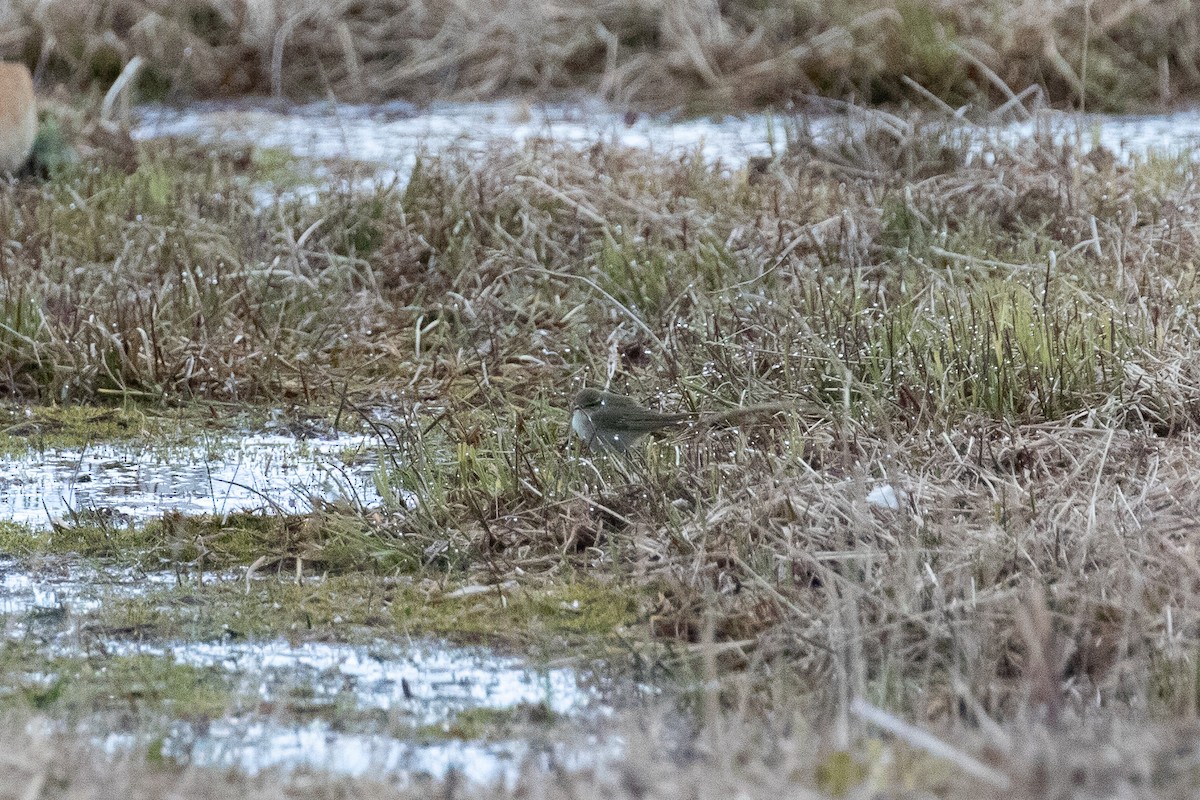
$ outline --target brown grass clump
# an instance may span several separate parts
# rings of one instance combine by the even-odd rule
[[[1200,84],[1196,53],[1197,11],[1184,3],[1049,3],[996,6],[968,2],[927,4],[900,0],[856,0],[844,3],[718,3],[710,1],[614,0],[552,4],[530,0],[422,3],[388,0],[335,4],[310,0],[171,3],[164,0],[124,0],[82,6],[74,0],[17,0],[0,9],[0,55],[36,66],[42,80],[106,88],[135,56],[145,60],[138,89],[143,98],[236,96],[267,93],[300,99],[333,95],[344,101],[480,97],[584,89],[623,105],[705,112],[757,106],[813,94],[878,102],[914,100],[943,107],[974,103],[1022,112],[1029,101],[1101,109],[1157,108],[1194,97]]]

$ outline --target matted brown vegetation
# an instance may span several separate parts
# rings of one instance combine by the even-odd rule
[[[183,3],[166,0],[13,0],[0,7],[0,57],[25,61],[47,83],[65,81],[74,89],[95,85],[104,90],[136,55],[146,62],[139,85],[142,98],[240,96],[248,93],[285,95],[294,99],[333,96],[343,101],[491,97],[504,94],[586,89],[625,106],[722,112],[815,94],[873,102],[911,100],[956,106],[973,101],[986,108],[1002,103],[1017,112],[1031,99],[1092,110],[1146,108],[1194,100],[1200,87],[1200,13],[1187,3],[1055,0],[1035,3],[913,2],[906,0],[850,0],[840,3],[629,0],[553,3],[530,0],[411,2],[396,0],[332,3],[321,0],[199,0]]]

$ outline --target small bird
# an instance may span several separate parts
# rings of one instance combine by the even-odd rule
[[[572,429],[588,449],[595,451],[609,450],[624,453],[647,434],[697,419],[697,415],[689,413],[666,414],[645,409],[631,398],[591,388],[585,388],[577,393],[572,404]]]

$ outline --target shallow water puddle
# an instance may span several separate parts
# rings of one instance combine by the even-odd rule
[[[293,106],[276,103],[196,103],[182,110],[150,105],[136,110],[135,139],[176,136],[285,149],[300,157],[319,159],[355,159],[378,167],[362,184],[405,182],[422,152],[435,153],[454,147],[481,152],[495,142],[523,143],[537,138],[585,148],[602,142],[669,155],[698,153],[707,161],[738,169],[755,157],[770,156],[785,149],[788,132],[797,130],[801,119],[805,134],[821,138],[834,120],[830,117],[790,118],[786,113],[675,121],[665,115],[626,115],[595,101],[573,104],[530,104],[518,100],[481,103],[436,103],[423,110],[402,102],[377,105],[334,105],[327,103]],[[1043,131],[1057,138],[1076,138],[1085,150],[1100,144],[1121,157],[1155,152],[1167,155],[1194,151],[1200,139],[1200,111],[1144,116],[1079,115],[1040,111],[1027,121],[997,126],[975,126],[962,122],[963,133],[976,138],[984,151],[992,139],[1009,144]]]
[[[223,514],[260,508],[280,513],[302,513],[312,510],[312,499],[349,501],[365,507],[380,501],[372,479],[379,464],[379,441],[359,436],[343,436],[322,440],[302,440],[280,435],[252,435],[233,442],[221,441],[212,446],[141,446],[130,444],[101,444],[82,449],[57,449],[0,457],[0,519],[47,529],[52,522],[85,512],[111,524],[137,523],[174,511],[190,514]]]
[[[88,632],[88,612],[110,598],[171,586],[177,580],[173,572],[92,566],[61,555],[29,562],[0,558],[0,640],[38,645],[38,652],[57,659],[87,657],[99,668],[108,658],[149,657],[172,664],[218,671],[231,699],[227,714],[199,721],[187,713],[129,731],[112,732],[101,718],[93,723],[96,737],[112,752],[148,746],[181,763],[232,767],[251,773],[271,768],[309,767],[356,775],[371,774],[404,783],[419,775],[443,776],[451,768],[474,780],[511,782],[528,758],[558,765],[597,766],[620,752],[620,738],[606,729],[618,691],[623,703],[650,690],[569,667],[536,667],[484,648],[460,647],[430,640],[378,641],[363,645],[324,642],[252,641],[192,641],[146,642]],[[21,669],[24,679],[49,688],[57,677],[34,662]],[[241,575],[231,571],[211,579],[240,582]],[[457,727],[461,714],[474,715],[465,730]]]
[[[583,686],[575,669],[532,669],[516,658],[495,654],[484,648],[454,647],[419,638],[403,642],[380,640],[365,646],[323,642],[186,641],[146,642],[109,638],[103,645],[108,655],[150,655],[197,667],[216,667],[240,678],[239,692],[269,703],[281,702],[288,696],[303,696],[312,708],[321,708],[348,694],[358,708],[400,712],[416,725],[435,725],[468,708],[506,708],[521,704],[540,704],[555,715],[573,713],[600,699],[597,690]],[[107,599],[140,595],[154,589],[168,588],[177,583],[175,572],[92,565],[64,555],[38,558],[36,566],[12,557],[0,557],[0,621],[8,616],[7,635],[19,638],[25,635],[20,616],[49,611],[84,613],[100,606]],[[243,582],[240,569],[209,574],[208,581]],[[54,648],[65,654],[70,653],[70,625],[64,618],[64,634]],[[259,576],[255,581],[274,580]]]
[[[0,626],[0,632],[6,631],[10,637],[24,635],[25,627],[20,617],[27,615],[47,615],[55,613],[85,612],[97,609],[105,598],[116,596],[137,596],[155,588],[174,585],[178,579],[174,573],[164,571],[151,573],[132,567],[98,567],[66,556],[50,556],[37,559],[36,564],[0,555],[0,621],[9,616],[8,626]]]
[[[114,645],[115,652],[155,654],[194,666],[217,666],[229,672],[241,695],[257,697],[265,708],[285,709],[301,701],[303,712],[268,715],[255,711],[197,725],[178,721],[163,742],[163,754],[187,763],[235,767],[253,773],[272,767],[302,765],[358,775],[385,772],[400,777],[413,774],[443,775],[451,767],[480,782],[511,778],[522,759],[541,751],[538,745],[503,737],[499,741],[458,740],[445,736],[458,713],[478,708],[500,712],[523,708],[542,708],[556,717],[577,718],[585,712],[594,720],[608,715],[599,690],[584,685],[574,669],[536,669],[480,649],[458,648],[419,642],[404,646],[383,642],[362,646],[311,643],[294,645],[281,641],[262,644],[177,643],[170,646]],[[598,757],[561,744],[548,749],[556,760],[595,763]],[[373,710],[387,713],[373,723],[356,724],[347,720]],[[108,737],[109,747],[132,744],[129,734]],[[295,718],[323,711],[330,716],[300,722]]]
[[[452,769],[472,782],[491,784],[499,782],[512,788],[522,764],[532,759],[543,765],[571,769],[600,766],[617,758],[621,748],[617,736],[581,735],[578,741],[531,741],[514,739],[490,742],[464,741],[431,742],[411,741],[383,735],[345,733],[333,730],[327,723],[316,722],[290,727],[268,723],[221,720],[207,724],[205,734],[197,736],[194,727],[183,723],[162,744],[161,754],[182,763],[238,769],[253,775],[270,767],[307,767],[356,776],[370,775],[377,779],[405,785],[420,777],[444,778]],[[108,752],[117,752],[138,744],[135,737],[125,734],[110,734],[103,743]]]
[[[303,686],[306,700],[319,707],[349,693],[358,707],[399,712],[419,725],[430,725],[448,720],[453,714],[469,708],[505,709],[521,704],[541,704],[558,715],[579,710],[599,696],[582,686],[574,669],[533,670],[516,659],[498,656],[483,649],[438,646],[421,640],[404,645],[380,641],[364,647],[320,642],[293,644],[281,640],[267,643],[226,643],[180,642],[164,645],[114,642],[109,652],[124,654],[149,654],[173,658],[175,662],[198,666],[217,666],[249,682],[245,688],[265,702],[281,702],[296,686]]]
[[[147,139],[163,136],[194,136],[201,140],[284,148],[299,156],[321,159],[351,158],[380,165],[377,181],[406,180],[422,152],[437,153],[453,146],[480,150],[497,141],[524,142],[539,138],[583,147],[604,141],[626,147],[654,150],[668,155],[698,152],[709,162],[720,160],[738,168],[753,156],[767,156],[784,141],[783,131],[776,120],[766,114],[675,122],[664,116],[637,115],[631,118],[593,102],[577,105],[530,105],[516,100],[481,103],[436,103],[422,110],[405,103],[333,106],[325,103],[286,107],[244,104],[194,104],[182,110],[150,105],[138,109],[134,138]]]

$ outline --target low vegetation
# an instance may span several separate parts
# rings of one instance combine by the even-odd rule
[[[709,770],[737,761],[750,795],[777,790],[776,778],[838,794],[863,785],[945,787],[951,797],[1009,785],[1036,796],[1029,772],[1078,761],[1081,786],[1108,776],[1165,791],[1182,781],[1162,731],[1195,715],[1200,618],[1193,542],[1200,415],[1196,221],[1198,167],[1184,157],[1120,157],[1045,134],[1014,144],[941,122],[874,114],[816,137],[797,124],[785,153],[742,170],[599,145],[584,151],[544,143],[424,157],[403,186],[261,203],[256,155],[181,147],[110,165],[66,167],[50,182],[0,185],[0,384],[13,399],[140,408],[182,403],[289,403],[365,421],[389,447],[395,462],[379,475],[387,513],[325,508],[307,517],[225,523],[170,518],[112,541],[87,526],[53,532],[45,544],[112,558],[137,549],[196,573],[238,565],[286,573],[308,567],[346,581],[430,580],[448,587],[516,585],[531,620],[565,620],[563,601],[604,610],[556,637],[616,630],[633,641],[666,644],[701,682],[696,714],[738,747],[698,747]],[[629,459],[586,456],[566,439],[567,404],[579,386],[607,384],[665,410],[715,410],[754,403],[789,403],[795,410],[734,428],[704,429],[653,442]],[[862,721],[866,704],[955,737],[961,746],[936,757],[914,736],[880,744]],[[508,623],[487,614],[424,628],[420,598],[405,625],[477,637]],[[632,759],[625,785],[687,786],[693,771],[665,775]],[[370,624],[403,624],[405,591],[379,597]],[[1133,751],[1171,766],[1137,772]],[[1086,753],[1112,745],[1122,767]]]

